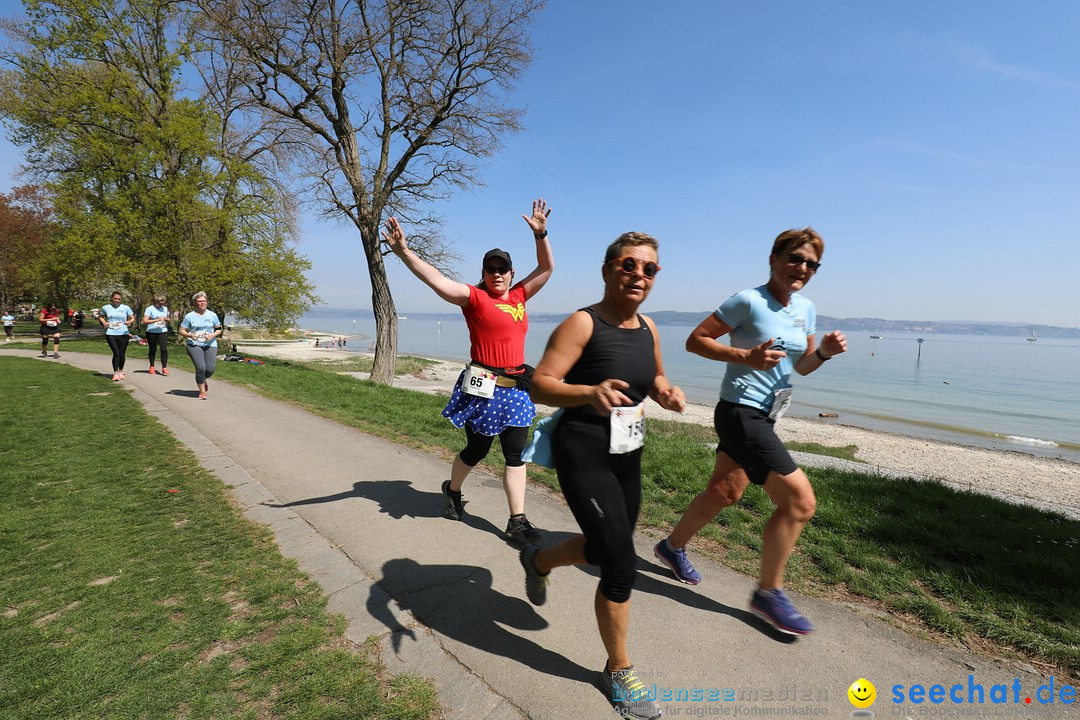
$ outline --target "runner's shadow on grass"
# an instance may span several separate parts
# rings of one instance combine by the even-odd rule
[[[747,610],[732,607],[719,602],[700,593],[691,586],[672,580],[666,583],[663,579],[671,578],[672,574],[670,569],[658,563],[639,557],[638,564],[638,578],[635,584],[635,591],[645,592],[671,599],[680,604],[703,611],[726,615],[743,623],[775,641],[788,644],[796,641],[799,637],[780,632]]]
[[[347,491],[280,504],[266,503],[270,507],[291,507],[329,503],[355,498],[363,498],[377,503],[381,512],[395,519],[401,519],[405,517],[443,519],[447,522],[455,522],[445,518],[445,496],[440,492],[430,492],[416,489],[411,481],[399,480],[395,481],[362,481],[354,483],[352,489]],[[502,538],[503,532],[486,519],[466,513],[461,522],[475,529],[493,534]]]
[[[415,639],[412,632],[399,624],[389,606],[387,595],[404,611],[410,612],[421,622],[435,632],[486,652],[498,655],[549,675],[592,684],[597,671],[582,666],[555,652],[508,630],[504,626],[522,631],[537,631],[547,627],[548,623],[525,599],[507,596],[493,589],[491,570],[482,567],[463,565],[422,565],[411,559],[399,558],[383,564],[382,576],[372,588],[367,603],[368,612],[391,630],[393,650],[398,653],[406,636]]]

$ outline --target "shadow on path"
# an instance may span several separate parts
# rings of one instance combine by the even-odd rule
[[[394,632],[392,641],[395,652],[399,651],[403,636],[413,634],[397,622],[389,608],[386,595],[391,596],[401,609],[411,612],[420,622],[440,634],[481,650],[527,666],[542,673],[590,684],[594,682],[597,671],[582,666],[534,642],[504,629],[503,625],[520,630],[541,630],[549,624],[525,600],[506,596],[492,588],[492,574],[487,568],[464,565],[421,565],[410,558],[389,560],[383,566],[378,585],[384,592],[379,592],[374,586],[367,603],[368,612]]]
[[[444,517],[445,498],[441,491],[435,493],[417,490],[410,481],[403,480],[362,481],[354,483],[352,489],[332,494],[298,500],[289,503],[279,504],[266,503],[270,507],[292,507],[330,503],[353,498],[363,498],[378,503],[380,511],[395,519],[401,519],[405,517],[443,519],[447,522],[454,522]],[[504,539],[504,532],[486,519],[466,513],[460,522],[478,530],[490,533]]]

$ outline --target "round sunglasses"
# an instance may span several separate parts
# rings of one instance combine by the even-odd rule
[[[645,261],[629,256],[625,256],[618,259],[614,259],[608,262],[614,263],[619,270],[626,274],[631,274],[637,271],[639,267],[646,278],[654,278],[661,268],[655,261]]]

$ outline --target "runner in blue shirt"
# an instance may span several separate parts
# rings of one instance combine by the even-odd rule
[[[159,347],[161,356],[161,375],[170,375],[167,365],[168,359],[168,335],[169,309],[164,305],[165,297],[160,294],[155,294],[152,298],[152,305],[145,309],[142,321],[144,326],[149,348],[149,375],[156,375],[155,362],[156,354]]]
[[[111,294],[110,303],[102,307],[98,318],[100,323],[106,328],[106,339],[112,352],[113,381],[119,381],[125,379],[124,369],[129,338],[129,328],[136,321],[136,316],[130,307],[122,303],[122,295],[118,290]]]
[[[216,313],[207,309],[208,301],[206,292],[197,292],[191,297],[197,309],[188,313],[181,322],[179,334],[187,340],[187,351],[196,369],[196,381],[199,388],[199,399],[207,400],[208,384],[207,379],[214,374],[216,363],[217,337],[222,333],[222,325]]]
[[[697,584],[702,578],[686,557],[685,545],[724,508],[738,501],[750,482],[762,486],[776,507],[764,530],[759,587],[750,600],[751,611],[781,632],[798,636],[813,632],[813,624],[796,610],[782,590],[784,567],[803,529],[816,512],[816,497],[809,481],[775,433],[775,424],[790,403],[792,372],[805,376],[847,349],[844,334],[834,330],[817,341],[815,308],[811,301],[798,294],[819,270],[825,242],[812,228],[784,231],[775,240],[769,257],[770,277],[766,284],[733,295],[695,329],[687,340],[687,350],[707,358],[728,363],[714,422],[719,441],[714,469],[706,489],[694,498],[669,537],[655,545],[654,554],[686,584]],[[730,336],[730,345],[718,342],[725,334]]]
[[[13,338],[13,327],[15,322],[15,318],[13,314],[13,310],[10,309],[2,315],[2,319],[5,335],[5,341],[11,341]]]

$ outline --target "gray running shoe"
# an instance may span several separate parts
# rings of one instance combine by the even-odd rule
[[[539,550],[536,546],[526,545],[519,554],[520,561],[525,571],[525,580],[526,594],[532,605],[541,606],[545,604],[549,575],[541,575],[534,564],[534,559]]]
[[[508,539],[521,544],[526,544],[534,542],[541,539],[542,535],[540,531],[523,514],[517,517],[511,516],[508,522],[505,532]]]
[[[633,666],[614,672],[609,671],[606,664],[601,673],[600,686],[618,714],[625,718],[632,718],[636,720],[655,720],[663,715],[655,701],[655,691],[651,692],[639,678]]]
[[[450,489],[450,480],[445,480],[441,487],[442,491],[446,499],[446,507],[445,516],[450,519],[455,520],[460,520],[464,514],[464,504],[462,495],[460,491],[456,493]]]

